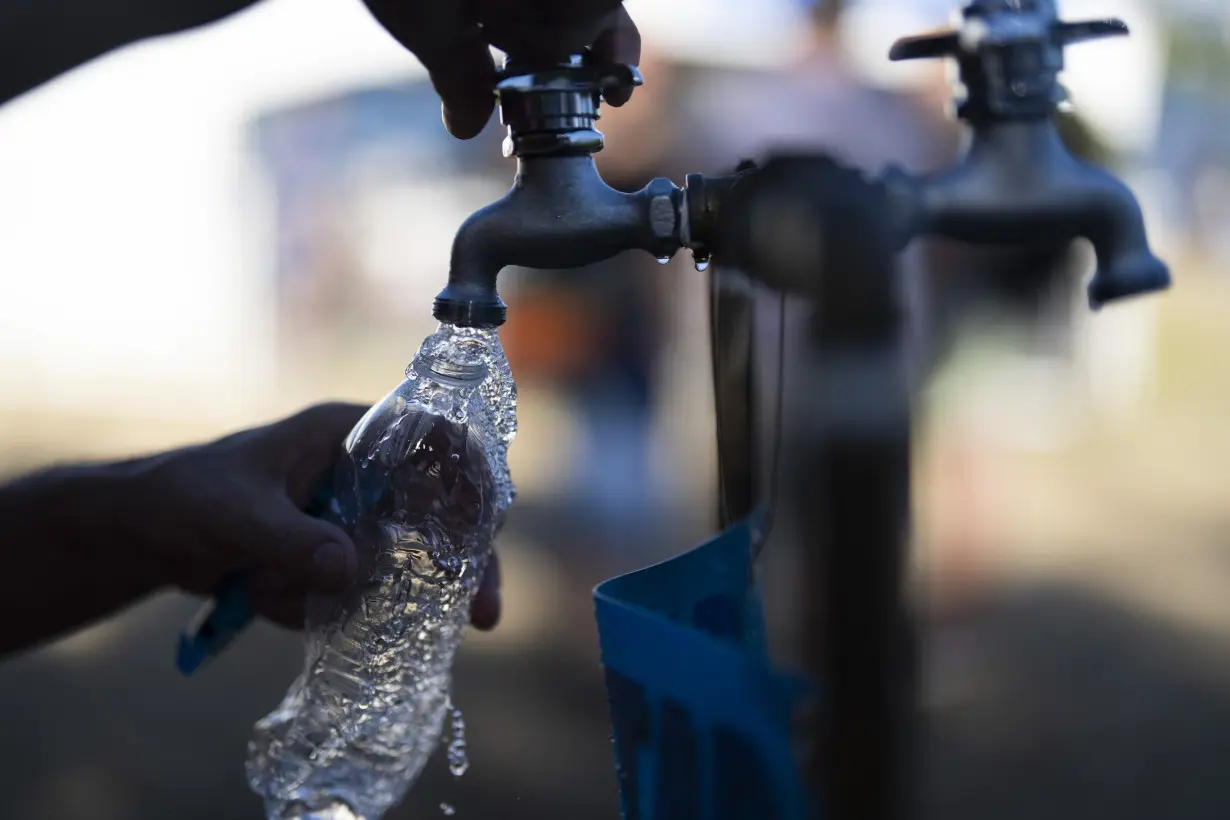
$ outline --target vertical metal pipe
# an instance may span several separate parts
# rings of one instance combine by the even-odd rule
[[[809,566],[806,577],[817,586],[809,618],[812,664],[824,684],[828,702],[821,747],[827,765],[816,779],[824,784],[830,819],[899,820],[908,812],[908,724],[913,702],[909,641],[903,589],[908,546],[910,498],[910,421],[892,251],[866,220],[877,220],[878,215],[852,208],[825,231],[829,246],[826,263],[820,270],[803,399],[807,411],[798,444],[802,452],[794,482],[801,534]]]
[[[908,727],[913,700],[907,623],[902,591],[907,552],[909,508],[909,420],[897,346],[890,340],[857,339],[830,332],[840,302],[819,306],[814,344],[805,367],[807,421],[794,445],[800,454],[793,480],[795,513],[805,564],[803,580],[811,589],[806,638],[813,674],[823,685],[819,753],[813,774],[824,795],[825,818],[899,820],[908,813]],[[848,271],[832,271],[830,275],[849,275]]]
[[[718,522],[721,530],[746,518],[762,500],[758,485],[759,457],[755,383],[753,375],[755,296],[752,283],[739,272],[719,267],[712,270],[709,281],[711,321],[711,351],[713,371],[718,473]]]
[[[771,288],[805,298],[813,307],[808,343],[784,390],[791,403],[781,500],[790,540],[778,546],[801,551],[803,658],[822,691],[810,733],[815,742],[808,773],[825,820],[901,820],[911,810],[910,756],[914,685],[912,645],[903,589],[909,539],[910,411],[895,256],[885,190],[823,156],[785,156],[771,160],[728,193],[716,254]]]
[[[891,227],[885,220],[885,190],[824,157],[795,157],[768,164],[746,192],[746,241],[752,251],[751,268],[765,284],[808,297],[813,307],[812,323],[800,366],[786,389],[793,402],[786,499],[804,569],[799,581],[806,585],[805,657],[823,692],[812,773],[828,820],[899,820],[909,811],[908,752],[913,683],[903,586],[909,538],[910,406],[902,344],[904,336]]]

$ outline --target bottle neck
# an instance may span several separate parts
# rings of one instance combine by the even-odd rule
[[[414,363],[414,369],[420,376],[444,383],[460,387],[477,385],[485,379],[489,371],[486,364],[461,361],[453,361],[446,359],[433,358],[420,360]]]
[[[426,343],[412,363],[413,370],[421,377],[456,387],[474,387],[489,376],[490,346],[484,335],[471,330],[442,325],[433,338]]]

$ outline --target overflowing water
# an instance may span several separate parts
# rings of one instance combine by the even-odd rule
[[[463,719],[449,701],[452,661],[489,556],[491,541],[516,493],[507,466],[507,449],[516,432],[516,389],[496,331],[443,326],[420,346],[401,386],[369,411],[351,433],[337,475],[331,517],[352,534],[360,555],[360,582],[344,596],[309,599],[306,666],[279,707],[259,722],[249,747],[248,776],[252,788],[265,799],[269,820],[374,820],[403,798],[440,740],[446,716],[452,715],[452,732],[448,747],[450,771],[459,776],[467,767]]]

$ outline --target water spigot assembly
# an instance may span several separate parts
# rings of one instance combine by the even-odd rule
[[[1086,238],[1093,244],[1099,264],[1087,290],[1093,309],[1113,300],[1164,289],[1171,283],[1168,269],[1150,250],[1140,206],[1128,188],[1112,174],[1077,160],[1064,146],[1050,117],[1066,96],[1058,81],[1066,45],[1129,33],[1126,24],[1117,20],[1060,22],[1054,0],[976,0],[964,9],[961,28],[950,33],[899,40],[889,58],[899,60],[952,56],[956,59],[966,96],[956,112],[972,129],[972,144],[959,166],[935,176],[916,180],[901,170],[890,171],[883,179],[889,191],[898,245],[903,246],[917,235],[938,235],[981,244],[1018,244]]]
[[[1088,287],[1090,306],[1169,287],[1170,271],[1150,250],[1140,206],[1130,190],[1111,173],[1078,160],[1065,147],[1051,118],[1066,95],[1058,81],[1066,45],[1128,33],[1119,20],[1059,21],[1054,0],[975,0],[964,9],[961,28],[948,33],[900,40],[889,55],[895,60],[954,56],[966,94],[956,113],[972,127],[971,147],[956,168],[921,179],[892,168],[875,184],[883,192],[889,240],[899,249],[920,235],[937,235],[977,244],[1020,245],[1088,238],[1097,253],[1098,268]],[[701,268],[715,252],[738,264],[741,251],[729,237],[747,233],[722,217],[757,169],[745,166],[730,176],[689,175],[683,190],[661,177],[632,195],[614,190],[602,180],[592,157],[604,144],[595,126],[604,89],[640,85],[640,74],[630,65],[599,66],[582,54],[545,67],[508,60],[496,88],[503,123],[509,128],[504,153],[517,158],[518,168],[512,189],[505,197],[471,215],[454,238],[449,283],[435,301],[435,318],[460,325],[487,327],[502,325],[507,311],[495,288],[498,274],[507,265],[551,269],[581,267],[637,247],[665,260],[682,247],[690,248]],[[747,216],[765,209],[737,209]]]
[[[680,246],[683,191],[665,178],[654,179],[643,190],[629,194],[610,188],[599,174],[592,155],[603,148],[602,134],[594,128],[603,90],[641,84],[640,75],[632,65],[595,66],[584,56],[576,56],[563,63],[542,67],[508,61],[496,88],[503,122],[508,129],[504,155],[517,157],[518,169],[512,188],[503,198],[469,216],[454,238],[448,286],[435,299],[434,315],[439,320],[465,326],[492,327],[503,324],[507,311],[495,288],[499,271],[510,265],[544,269],[565,269],[597,263],[628,249],[642,249],[662,259],[672,256]]]

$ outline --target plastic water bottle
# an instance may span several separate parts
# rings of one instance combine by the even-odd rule
[[[418,350],[401,385],[368,412],[349,435],[337,473],[329,516],[352,535],[360,556],[359,582],[345,595],[308,599],[306,665],[278,708],[257,723],[249,748],[247,769],[250,786],[264,799],[268,820],[374,820],[403,798],[439,742],[449,704],[451,665],[489,555],[490,543],[515,495],[507,468],[507,448],[516,431],[516,391],[496,331],[442,325]]]

